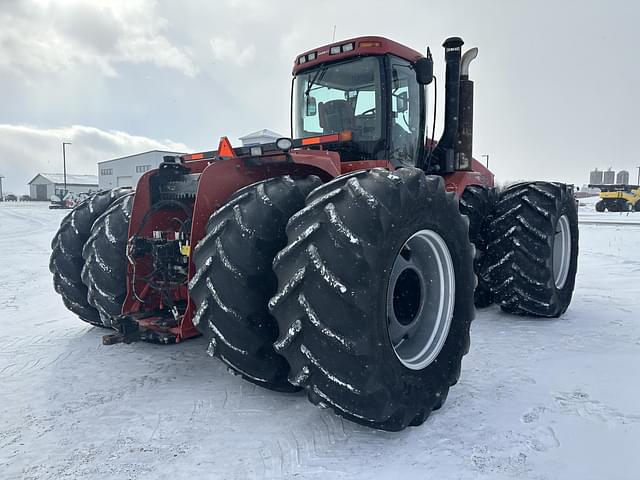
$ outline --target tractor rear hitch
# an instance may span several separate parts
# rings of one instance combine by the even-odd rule
[[[114,320],[115,325],[117,325],[118,333],[103,336],[102,341],[103,345],[111,345],[119,343],[124,343],[129,344],[141,340],[140,329],[137,321],[131,315],[121,315]]]
[[[118,343],[122,343],[129,344],[140,340],[140,335],[126,335],[119,333],[115,333],[117,334],[105,335],[102,338],[102,345],[113,345]]]
[[[116,318],[114,322],[117,326],[117,333],[102,336],[102,341],[103,345],[112,345],[120,343],[130,344],[139,341],[146,341],[151,343],[170,344],[179,342],[178,336],[170,332],[153,330],[140,325],[139,321],[152,318],[147,313],[142,315],[122,315]]]

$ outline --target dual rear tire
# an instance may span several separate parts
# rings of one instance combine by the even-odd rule
[[[267,180],[241,190],[210,218],[206,235],[194,250],[196,273],[190,283],[190,293],[198,308],[193,321],[209,339],[209,353],[220,358],[234,371],[253,383],[276,390],[306,389],[310,400],[360,424],[387,430],[401,430],[407,426],[421,424],[431,412],[441,406],[451,386],[458,380],[462,357],[469,349],[469,328],[473,315],[473,250],[468,239],[468,220],[460,214],[455,196],[445,193],[441,177],[428,177],[418,169],[402,169],[393,173],[385,170],[363,171],[343,176],[323,185],[314,177],[295,181],[287,177]]]
[[[133,193],[125,189],[115,189],[96,194],[79,204],[62,220],[61,225],[53,239],[49,267],[53,276],[54,290],[61,295],[64,305],[82,320],[93,325],[103,327],[111,327],[113,317],[119,314],[124,299],[120,293],[126,288],[126,270],[125,249],[128,225]]]
[[[576,203],[570,189],[564,184],[544,182],[531,182],[512,185],[503,191],[493,211],[488,226],[486,255],[481,268],[481,276],[490,287],[496,302],[508,313],[546,317],[557,317],[563,314],[569,306],[574,288],[578,253],[578,224]]]

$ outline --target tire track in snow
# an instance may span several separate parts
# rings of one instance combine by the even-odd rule
[[[53,222],[41,220],[33,216],[33,212],[31,211],[20,214],[10,211],[5,208],[0,208],[0,225],[3,225],[3,234],[0,238],[0,242],[5,242],[17,239],[24,239],[28,236],[33,236],[46,231],[50,231]],[[4,226],[5,222],[8,223],[9,232],[6,231],[7,227]],[[25,222],[30,226],[25,229]],[[11,224],[18,225],[18,227],[13,226]],[[55,220],[59,223],[59,219]],[[2,217],[5,217],[3,222]]]
[[[563,412],[573,414],[589,420],[606,423],[612,425],[622,425],[636,423],[640,423],[640,415],[622,413],[616,409],[596,400],[591,399],[587,393],[579,389],[567,392],[555,392],[553,396],[555,401]]]

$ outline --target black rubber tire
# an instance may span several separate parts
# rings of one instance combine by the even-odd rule
[[[127,293],[127,271],[126,248],[128,237],[128,230],[134,196],[132,192],[119,198],[110,206],[108,210],[95,221],[92,227],[90,236],[84,246],[82,253],[84,264],[81,274],[81,279],[87,289],[87,302],[99,313],[102,324],[106,326],[117,327],[113,322],[114,318],[121,314],[121,310]]]
[[[190,296],[198,307],[192,323],[209,339],[209,354],[217,357],[248,381],[276,391],[294,391],[299,389],[288,383],[289,364],[272,347],[278,335],[278,324],[268,311],[267,304],[277,288],[277,280],[271,267],[275,254],[286,245],[285,227],[291,215],[302,208],[307,194],[322,182],[315,176],[295,180],[288,176],[269,179],[246,187],[235,193],[226,204],[212,215],[208,222],[205,236],[194,249],[194,264],[197,270],[190,282]]]
[[[640,212],[640,200],[636,201],[636,202],[634,206],[634,211],[639,212]]]
[[[460,213],[469,217],[469,236],[471,243],[476,247],[476,253],[474,261],[474,268],[477,278],[477,285],[474,294],[474,303],[477,308],[486,308],[493,304],[493,295],[489,287],[480,275],[480,269],[485,255],[487,242],[486,241],[487,231],[490,215],[496,200],[496,196],[495,189],[479,185],[471,185],[466,187],[460,199]]]
[[[291,364],[290,383],[306,388],[311,403],[332,408],[337,414],[357,423],[378,429],[397,431],[409,426],[422,424],[432,411],[441,406],[450,388],[459,378],[462,357],[469,350],[469,326],[474,315],[473,296],[475,281],[473,270],[473,248],[468,239],[468,219],[459,213],[458,202],[452,193],[445,193],[443,178],[436,176],[426,176],[420,169],[404,168],[393,172],[377,169],[346,174],[317,189],[309,195],[304,209],[294,215],[287,226],[288,244],[276,257],[273,267],[278,277],[279,290],[269,303],[271,311],[278,321],[280,336],[274,346]],[[455,307],[448,336],[436,359],[422,370],[410,370],[400,362],[389,339],[386,296],[392,264],[405,241],[421,229],[432,229],[444,239],[451,254],[455,271]]]
[[[620,206],[617,201],[613,200],[611,200],[606,203],[607,210],[610,212],[617,212],[621,211],[620,208]]]
[[[577,211],[574,198],[567,186],[559,183],[533,182],[513,185],[503,191],[494,211],[489,229],[487,253],[482,268],[483,279],[490,285],[496,301],[505,312],[544,317],[557,317],[563,314],[569,306],[574,288],[578,253],[578,226]],[[570,261],[566,280],[562,288],[557,288],[554,277],[553,264],[553,252],[554,238],[559,220],[564,214],[568,219],[571,240]]]
[[[52,251],[50,259],[49,268],[52,274],[55,291],[61,295],[63,302],[68,309],[77,315],[84,321],[97,326],[104,326],[96,309],[91,306],[87,299],[87,289],[81,279],[81,272],[84,265],[82,254],[83,248],[90,235],[92,225],[109,207],[116,200],[128,191],[121,189],[115,189],[98,193],[83,201],[64,217],[59,228],[51,243]]]
[[[604,212],[605,210],[605,203],[602,199],[595,204],[595,210],[598,212]]]

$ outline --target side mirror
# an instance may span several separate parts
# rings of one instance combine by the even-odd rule
[[[423,57],[419,59],[414,63],[413,67],[416,73],[417,82],[422,85],[427,85],[431,83],[433,79],[433,60],[430,55],[427,57]]]
[[[315,116],[317,113],[317,106],[315,97],[309,96],[306,97],[305,108],[305,116]]]

